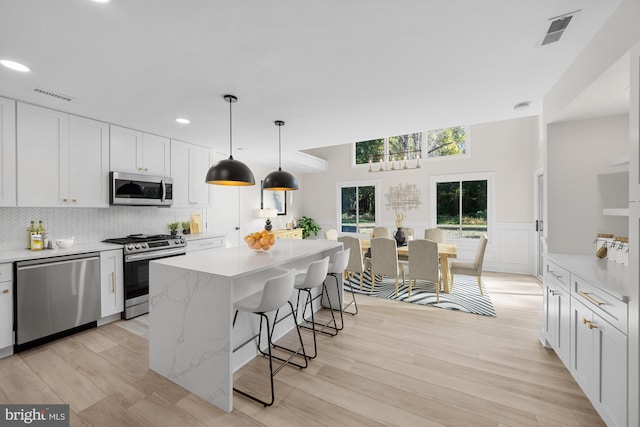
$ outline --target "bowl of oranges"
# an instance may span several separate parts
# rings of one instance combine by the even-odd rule
[[[276,240],[273,234],[266,230],[261,231],[257,232],[246,235],[244,239],[248,246],[252,249],[256,251],[267,251],[275,244]]]

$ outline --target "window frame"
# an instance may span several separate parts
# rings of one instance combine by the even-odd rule
[[[495,226],[495,172],[480,172],[478,173],[450,174],[446,175],[433,175],[429,177],[429,205],[430,227],[437,227],[437,184],[442,182],[469,181],[487,180],[487,236],[492,242]],[[478,240],[475,238],[459,237],[457,238],[448,238],[448,240],[457,241],[473,241]]]
[[[374,222],[378,224],[380,220],[381,204],[381,180],[359,180],[355,181],[346,181],[336,182],[336,222],[339,233],[360,234],[367,234],[358,231],[354,233],[346,232],[342,232],[342,224],[341,220],[342,210],[342,189],[345,188],[355,187],[372,186],[374,187],[375,202],[375,218]]]

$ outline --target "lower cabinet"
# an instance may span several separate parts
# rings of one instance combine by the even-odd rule
[[[0,350],[13,345],[13,264],[9,263],[10,264],[0,264]],[[2,353],[0,353],[0,357],[2,357]]]
[[[124,311],[123,254],[122,250],[113,250],[100,252],[101,291],[101,317],[106,317]]]
[[[574,297],[571,302],[572,306],[572,344],[571,373],[594,405],[608,426],[626,426],[627,414],[627,336]]]
[[[272,233],[275,237],[279,239],[282,238],[287,238],[302,239],[303,237],[302,228],[296,228],[294,229],[283,229],[273,230]]]
[[[543,313],[544,343],[553,348],[604,421],[609,426],[626,426],[628,414],[628,369],[627,352],[628,310],[627,303],[608,290],[607,283],[620,284],[622,279],[616,273],[625,273],[605,262],[599,263],[591,257],[567,256],[556,254],[552,260],[545,259]],[[553,262],[565,258],[565,263]]]

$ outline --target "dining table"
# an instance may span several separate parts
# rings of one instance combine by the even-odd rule
[[[438,243],[438,253],[442,277],[444,292],[449,293],[452,286],[449,265],[449,258],[457,258],[457,248],[455,244],[447,243]],[[398,256],[409,257],[409,249],[408,244],[406,245],[397,247]],[[370,240],[362,239],[361,242],[361,247],[364,253],[371,247]]]

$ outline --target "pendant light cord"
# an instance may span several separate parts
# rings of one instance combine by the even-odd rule
[[[279,125],[278,127],[279,133],[279,170],[281,170],[281,127],[283,126]]]
[[[229,128],[230,134],[230,145],[229,156],[231,159],[233,158],[232,153],[232,103],[233,103],[232,99],[229,99],[229,106],[230,110],[229,114],[230,120],[230,130]]]

